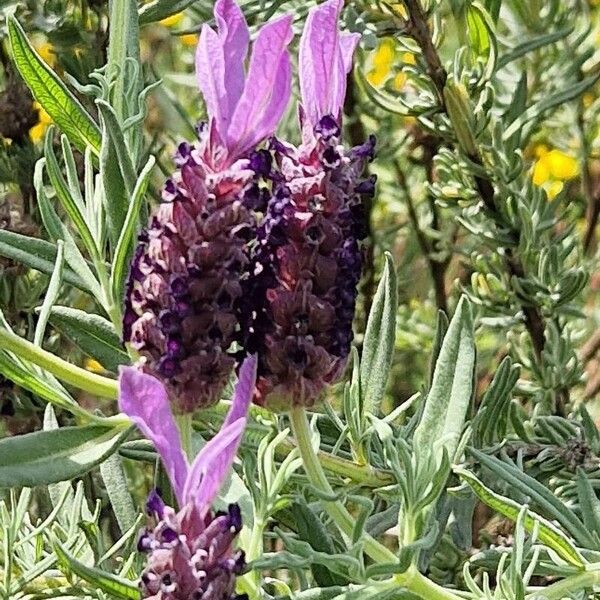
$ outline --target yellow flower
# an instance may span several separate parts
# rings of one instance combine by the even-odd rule
[[[180,36],[181,41],[184,46],[190,47],[194,47],[197,45],[198,39],[198,38],[197,34],[187,34]]]
[[[41,43],[34,45],[35,49],[40,56],[49,66],[54,67],[56,60],[56,56],[54,52],[53,45],[46,41]]]
[[[572,179],[577,176],[579,170],[577,161],[574,157],[555,149],[549,152],[544,158],[548,161],[552,177],[559,180],[567,180]]]
[[[160,24],[166,27],[173,27],[179,25],[183,19],[183,12],[180,12],[165,18],[160,21]]]
[[[390,74],[391,70],[392,70],[395,53],[394,42],[390,39],[384,39],[379,45],[372,57],[372,68],[367,75],[367,79],[373,86],[379,86],[383,84]]]
[[[407,79],[407,75],[402,72],[394,73],[395,64],[415,64],[415,55],[409,52],[404,52],[399,58],[397,55],[394,41],[389,38],[383,39],[373,54],[371,59],[372,67],[366,76],[368,81],[374,86],[379,87],[383,85],[389,78],[393,76],[393,88],[398,91],[402,89],[406,83]]]
[[[589,108],[593,103],[595,99],[594,94],[587,92],[582,97],[582,101],[584,108]]]
[[[564,186],[564,184],[562,181],[554,180],[546,189],[547,194],[550,199],[554,199],[562,190]]]
[[[574,178],[579,174],[579,166],[577,160],[572,156],[557,149],[549,150],[546,145],[538,145],[534,150],[534,154],[538,159],[535,163],[533,168],[532,179],[535,185],[544,187],[549,198],[555,198],[562,190],[564,186],[564,182]]]
[[[92,358],[85,358],[84,365],[85,369],[94,373],[103,373],[105,370],[103,366],[96,360]]]
[[[32,127],[29,131],[29,135],[32,142],[36,143],[40,142],[43,138],[48,127],[53,121],[46,111],[42,108],[40,104],[34,101],[34,108],[38,110],[38,123]]]

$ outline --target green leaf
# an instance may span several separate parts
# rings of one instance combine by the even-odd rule
[[[139,219],[142,203],[148,186],[150,174],[155,162],[154,156],[150,156],[146,164],[142,170],[138,178],[133,191],[133,196],[128,208],[124,224],[119,237],[114,255],[111,277],[111,285],[114,301],[120,301],[123,296],[123,287],[127,272],[131,251],[133,241]]]
[[[34,345],[42,346],[43,339],[51,308],[56,302],[62,281],[64,250],[64,244],[60,239],[57,243],[57,255],[55,267],[50,280],[39,315],[34,335]]]
[[[127,186],[123,178],[116,147],[112,138],[119,137],[122,141],[122,133],[118,124],[116,126],[119,130],[111,136],[110,128],[115,126],[104,119],[101,111],[102,137],[103,141],[100,156],[100,171],[105,201],[105,212],[107,217],[109,238],[113,246],[116,247],[126,218],[129,202],[129,196],[127,192]],[[110,115],[110,111],[104,111]]]
[[[129,356],[123,347],[119,336],[110,322],[99,315],[64,306],[53,306],[50,315],[50,323],[62,332],[88,355],[95,359],[106,369],[113,372],[117,371],[119,365],[131,363]]]
[[[81,476],[100,463],[117,450],[120,444],[129,434],[132,428],[125,429],[96,425],[86,425],[60,428],[59,430],[41,431],[0,440],[0,488],[29,487],[54,483]]]
[[[13,260],[48,275],[52,275],[57,255],[57,245],[47,241],[23,235],[6,230],[0,228],[0,256]],[[85,281],[70,268],[66,267],[63,270],[63,280],[83,291],[90,292]]]
[[[473,375],[475,367],[475,350],[471,307],[467,298],[463,295],[458,304],[443,341],[435,367],[430,390],[426,398],[422,416],[416,428],[413,441],[415,454],[427,464],[432,457],[432,452],[436,470],[441,463],[445,450],[451,462],[456,452],[473,392]]]
[[[485,454],[473,448],[468,448],[468,452],[483,466],[490,470],[494,475],[506,483],[510,489],[531,499],[545,514],[549,518],[557,521],[574,539],[578,545],[588,548],[595,548],[595,541],[587,529],[572,510],[567,506],[549,490],[535,479],[531,477],[509,462],[505,462],[493,456]]]
[[[519,365],[515,365],[509,357],[505,357],[499,366],[489,387],[486,391],[473,422],[473,438],[477,446],[491,445],[503,439],[508,430],[510,409],[511,395],[519,377],[520,369]]]
[[[366,329],[360,367],[360,387],[365,412],[377,415],[386,387],[394,351],[395,343],[395,330],[397,307],[397,281],[395,268],[391,254],[386,252],[384,272],[378,286],[369,316]]]
[[[158,21],[182,11],[192,4],[196,0],[153,0],[140,7],[139,12],[139,24],[146,24]]]
[[[549,45],[564,38],[571,33],[573,29],[571,26],[557,31],[539,36],[518,45],[510,51],[500,57],[497,63],[497,70],[502,68],[511,62],[520,58],[526,54],[544,46]]]
[[[77,246],[73,237],[66,226],[57,214],[46,194],[43,182],[43,170],[45,163],[45,159],[40,159],[36,164],[34,174],[34,185],[36,190],[39,208],[43,223],[51,238],[63,240],[65,245],[65,260],[72,270],[85,282],[86,288],[97,300],[102,301],[102,292],[98,282]]]
[[[304,541],[309,543],[312,548],[317,551],[331,554],[335,554],[335,547],[330,535],[322,522],[306,503],[301,496],[290,508],[299,538]],[[317,584],[324,587],[336,585],[343,585],[349,583],[347,579],[338,574],[331,572],[326,565],[314,564],[310,567]]]
[[[134,526],[138,516],[129,489],[129,485],[124,472],[121,459],[119,455],[116,453],[108,457],[100,466],[100,471],[121,533],[124,534]]]
[[[142,596],[139,588],[136,583],[92,567],[83,564],[70,555],[58,541],[54,541],[53,547],[58,559],[59,565],[67,577],[74,573],[74,574],[92,585],[114,597],[126,600],[141,600]]]
[[[583,568],[584,562],[579,552],[571,540],[557,527],[543,517],[528,509],[524,519],[524,528],[531,534],[537,526],[539,540],[557,553],[563,560],[579,568]],[[473,474],[465,469],[458,467],[454,470],[469,486],[481,501],[500,514],[516,522],[522,509],[520,504],[495,492],[488,488]]]
[[[493,22],[490,16],[482,5],[478,2],[474,2],[467,8],[467,21],[471,48],[485,63],[484,79],[489,80],[493,75],[495,68],[497,56],[497,45]]]
[[[86,221],[84,215],[77,202],[72,195],[68,185],[63,176],[53,148],[53,127],[49,127],[45,137],[44,150],[46,162],[46,168],[51,184],[62,207],[69,217],[80,236],[82,241],[90,256],[99,258],[98,248]]]
[[[57,76],[40,57],[28,41],[22,28],[14,16],[9,16],[7,21],[10,44],[14,61],[21,75],[32,92],[35,98],[53,120],[69,138],[76,147],[83,152],[87,146],[91,147],[95,153],[99,154],[101,143],[100,130],[94,121],[77,99]]]
[[[129,117],[133,116],[136,104],[131,100],[136,99],[142,88],[142,83],[138,73],[135,81],[127,80],[131,75],[127,67],[129,60],[139,64],[140,60],[139,51],[139,33],[137,0],[120,0],[116,2],[111,2],[109,19],[110,23],[107,65],[107,74],[112,85],[111,94],[111,103],[114,108],[117,119],[122,123]],[[131,179],[131,184],[136,179]]]
[[[80,407],[69,395],[60,388],[53,385],[39,376],[32,365],[26,367],[19,364],[14,360],[4,351],[0,351],[0,374],[12,381],[19,386],[25,389],[55,406],[72,412]]]
[[[580,468],[578,468],[577,475],[577,491],[581,515],[585,525],[589,531],[595,533],[600,541],[600,502],[585,472]]]
[[[546,112],[556,107],[561,106],[566,103],[577,98],[600,80],[600,73],[588,77],[576,84],[571,84],[559,91],[546,96],[541,100],[529,108],[516,119],[511,124],[504,132],[503,136],[503,140],[507,141],[518,131],[531,121],[535,121],[539,118]]]

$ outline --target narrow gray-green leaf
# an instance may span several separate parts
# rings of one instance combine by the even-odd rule
[[[111,597],[126,600],[141,600],[142,597],[141,592],[136,582],[130,581],[96,568],[88,566],[80,562],[70,555],[57,540],[54,544],[54,550],[58,558],[59,564],[67,575],[75,574],[76,575],[98,589],[110,594]]]
[[[531,534],[538,526],[538,539],[543,543],[554,550],[565,561],[577,567],[582,568],[584,563],[579,551],[565,533],[545,518],[528,509],[524,522],[525,529]],[[516,523],[522,508],[518,503],[495,492],[488,488],[472,473],[462,468],[455,468],[456,472],[469,486],[481,501],[500,514]]]
[[[577,98],[600,80],[600,73],[589,77],[576,84],[571,84],[556,93],[545,96],[544,98],[529,108],[516,119],[511,124],[504,132],[503,136],[503,140],[508,140],[528,123],[543,115],[543,113]]]
[[[130,429],[125,430],[98,425],[66,427],[52,431],[39,431],[0,440],[0,488],[31,487],[53,483],[82,476],[117,450],[120,444],[129,433]]]
[[[78,413],[79,411],[84,412],[71,397],[59,387],[51,385],[51,383],[41,378],[36,372],[34,367],[25,361],[23,361],[26,365],[30,365],[27,369],[13,360],[5,351],[0,351],[0,373],[5,377],[19,386],[29,391],[33,394],[47,401],[58,408],[64,409],[68,411]]]
[[[99,284],[78,248],[69,230],[58,216],[46,194],[43,182],[43,170],[45,163],[45,159],[40,159],[36,164],[34,174],[34,185],[36,190],[39,208],[43,223],[51,238],[55,240],[62,239],[65,245],[65,260],[72,270],[85,282],[86,288],[89,291],[100,301],[102,301],[102,292]]]
[[[520,44],[505,54],[500,57],[497,63],[497,70],[505,66],[511,62],[520,58],[526,54],[544,46],[554,43],[570,34],[573,28],[569,27],[557,31],[539,36]]]
[[[574,539],[581,547],[594,548],[595,544],[594,540],[587,529],[574,512],[542,484],[522,471],[515,465],[484,453],[474,448],[468,448],[468,452],[481,464],[491,471],[494,475],[507,484],[511,490],[515,490],[519,494],[530,498],[544,513],[547,517],[556,520]]]
[[[64,252],[64,244],[61,240],[57,240],[57,256],[55,265],[44,299],[38,318],[34,335],[34,344],[41,346],[45,332],[51,308],[56,302],[62,281]]]
[[[470,303],[464,295],[460,300],[447,331],[435,367],[431,387],[425,401],[423,413],[414,435],[414,449],[417,456],[426,464],[433,453],[436,467],[440,465],[444,451],[453,459],[462,433],[467,412],[473,392],[473,374],[475,366],[475,350],[472,317]]]
[[[363,400],[364,411],[377,415],[386,387],[395,346],[395,330],[397,306],[397,281],[394,263],[390,254],[386,252],[384,271],[376,292],[368,319],[364,340],[360,368],[360,387]]]
[[[138,178],[133,192],[133,196],[128,208],[124,224],[119,237],[114,255],[111,277],[111,285],[114,301],[120,301],[123,296],[123,287],[126,276],[131,250],[143,200],[148,186],[150,174],[155,162],[154,156],[150,156],[146,164],[142,170]]]
[[[98,361],[104,368],[115,373],[121,364],[129,364],[130,360],[113,325],[107,320],[99,315],[64,306],[54,306],[50,314],[50,323],[62,332],[87,354]]]
[[[83,152],[88,145],[95,153],[99,154],[101,143],[100,131],[97,125],[81,104],[65,85],[40,57],[29,42],[22,28],[16,19],[12,16],[7,18],[8,31],[12,55],[18,70],[32,92],[35,98],[53,120],[69,138],[76,147]]]
[[[577,474],[577,492],[581,515],[586,526],[590,532],[594,532],[600,540],[600,501],[585,472],[579,467]]]
[[[91,257],[99,257],[98,248],[78,203],[72,195],[68,185],[63,176],[53,148],[53,127],[49,127],[45,137],[44,149],[46,162],[46,168],[51,184],[62,207],[69,217],[72,223],[79,234],[84,245]]]
[[[132,116],[132,109],[135,110],[133,103],[126,93],[132,82],[127,80],[128,75],[127,62],[131,59],[139,64],[139,33],[137,0],[119,0],[110,3],[110,21],[107,68],[109,79],[113,85],[111,92],[111,103],[120,122],[124,122],[127,118]],[[141,81],[135,81],[133,87],[132,94],[137,98],[142,86]]]
[[[48,275],[52,275],[56,263],[57,249],[56,245],[47,241],[0,229],[0,256],[13,260]],[[66,266],[63,270],[63,280],[83,291],[90,292],[84,280],[71,269]]]
[[[136,510],[129,490],[129,486],[123,468],[121,459],[117,452],[107,458],[100,466],[100,471],[118,524],[122,534],[126,533],[134,525],[138,515]]]
[[[110,139],[115,151],[119,167],[128,196],[132,196],[134,183],[137,179],[135,169],[120,125],[116,114],[114,110],[106,101],[98,99],[96,103],[100,111],[105,128],[109,135]]]
[[[153,0],[140,7],[139,12],[139,24],[146,24],[158,21],[182,11],[193,3],[196,0]]]

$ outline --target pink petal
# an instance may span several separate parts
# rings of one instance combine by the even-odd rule
[[[211,504],[216,496],[226,477],[235,457],[246,423],[246,419],[242,418],[221,429],[202,449],[192,465],[184,487],[183,497],[184,503],[195,502],[197,507],[201,509]]]
[[[241,365],[238,376],[238,380],[230,409],[222,426],[226,426],[246,416],[251,403],[255,387],[257,368],[257,358],[255,354],[246,358]]]
[[[119,371],[119,396],[118,401],[120,410],[129,416],[147,438],[152,441],[161,458],[166,471],[169,477],[178,501],[181,505],[184,487],[188,473],[188,465],[182,449],[178,430],[172,414],[166,390],[162,384],[157,378],[141,372],[133,367],[121,367]]]
[[[291,79],[287,47],[293,36],[291,15],[285,15],[262,27],[254,43],[245,88],[233,114],[228,134],[228,145],[232,156],[238,156],[272,134],[288,102],[291,91]]]
[[[242,11],[234,0],[217,0],[214,7],[214,12],[220,35],[225,63],[225,83],[228,100],[228,113],[227,118],[229,119],[243,91],[245,79],[244,68],[244,62],[247,54],[250,36],[246,21]]]
[[[338,18],[343,6],[343,0],[329,0],[310,10],[300,42],[299,56],[300,86],[303,107],[310,123],[314,126],[324,115],[331,115],[335,118],[340,118],[346,90],[346,75],[351,68],[352,56],[359,37],[354,34],[340,34],[338,30]]]
[[[342,33],[339,40],[342,57],[344,71],[347,75],[352,69],[353,56],[360,39],[360,34],[356,33]]]
[[[203,25],[196,53],[196,75],[198,84],[205,100],[209,121],[214,120],[215,126],[222,135],[227,131],[229,116],[229,100],[226,85],[226,73],[225,60],[221,38],[207,25]]]
[[[183,494],[185,502],[194,501],[199,509],[211,504],[228,474],[238,449],[247,421],[246,417],[253,395],[255,386],[257,361],[255,356],[245,359],[241,367],[230,410],[221,429],[202,449],[196,458],[190,470]]]

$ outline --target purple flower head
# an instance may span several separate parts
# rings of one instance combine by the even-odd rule
[[[141,579],[142,597],[157,600],[228,600],[234,598],[235,578],[244,568],[244,552],[232,550],[233,541],[241,529],[241,515],[238,505],[230,505],[226,513],[213,513],[211,506],[234,460],[246,424],[248,408],[252,398],[256,375],[256,358],[250,357],[243,362],[231,407],[220,431],[202,449],[190,467],[183,452],[179,435],[170,407],[166,390],[159,380],[132,367],[121,368],[119,402],[120,409],[127,414],[153,443],[163,462],[180,508],[179,512],[165,505],[156,491],[151,493],[147,506],[154,525],[142,531],[138,542],[138,550],[148,553],[148,562]]]
[[[245,77],[244,63],[248,52],[250,35],[243,13],[233,0],[217,0],[213,9],[218,30],[217,32],[205,24],[202,29],[196,55],[196,68],[198,83],[205,100],[212,132],[212,139],[225,148],[227,163],[245,154],[273,133],[288,103],[291,90],[291,67],[287,47],[293,36],[291,15],[285,15],[263,26],[257,35],[249,62],[248,73]]]
[[[374,139],[350,150],[341,143],[341,113],[345,91],[345,82],[358,36],[338,32],[337,22],[343,3],[339,0],[330,0],[310,10],[300,46],[300,77],[302,96],[301,123],[303,143],[298,147],[272,138],[271,145],[275,159],[270,176],[273,182],[273,192],[264,217],[259,226],[258,242],[250,263],[250,277],[243,282],[242,307],[242,330],[246,333],[245,348],[259,356],[256,402],[274,407],[313,403],[327,385],[336,381],[344,369],[350,349],[358,281],[361,275],[362,253],[359,241],[367,235],[362,197],[374,194],[374,178],[362,177],[366,163],[373,157]]]
[[[255,237],[256,225],[253,211],[265,209],[270,191],[260,183],[271,171],[271,156],[255,146],[272,134],[288,101],[290,92],[290,59],[286,48],[292,37],[291,16],[284,16],[262,27],[255,42],[246,80],[244,70],[249,41],[249,32],[242,12],[233,0],[217,0],[214,9],[218,32],[204,25],[197,50],[198,81],[206,101],[210,123],[198,129],[199,141],[196,145],[180,143],[175,158],[177,170],[166,183],[162,195],[163,202],[151,218],[147,230],[142,233],[132,263],[126,290],[123,337],[140,356],[139,367],[162,381],[177,409],[184,413],[213,404],[226,384],[235,362],[231,347],[239,339],[238,304],[242,291],[240,280],[248,263],[247,248]]]

